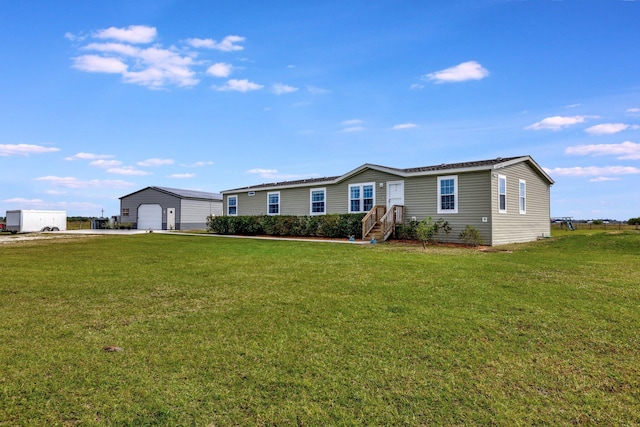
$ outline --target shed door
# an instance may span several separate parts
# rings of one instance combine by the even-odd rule
[[[167,229],[170,230],[174,230],[175,228],[175,208],[167,208]]]
[[[143,204],[138,207],[138,213],[137,228],[141,230],[162,230],[162,207],[157,204]]]
[[[404,181],[391,181],[387,183],[387,209],[394,205],[403,206],[404,204]]]

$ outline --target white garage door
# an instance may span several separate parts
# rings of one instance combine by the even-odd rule
[[[162,207],[157,204],[144,204],[139,206],[138,211],[138,217],[137,228],[140,230],[162,230]]]

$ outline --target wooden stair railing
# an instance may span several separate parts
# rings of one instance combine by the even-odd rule
[[[363,240],[367,239],[372,230],[378,225],[380,233],[380,240],[385,241],[394,233],[396,224],[402,224],[404,221],[404,206],[396,205],[393,206],[387,211],[385,207],[380,205],[376,205],[372,209],[362,220],[363,228]]]
[[[386,211],[386,207],[382,205],[375,205],[367,214],[362,220],[362,237],[365,241],[366,237],[375,226],[378,222],[380,218],[384,215]]]

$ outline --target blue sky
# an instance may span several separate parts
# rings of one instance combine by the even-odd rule
[[[282,180],[340,175],[367,162],[401,168],[530,154],[556,181],[551,193],[552,216],[624,219],[640,216],[640,1],[591,0],[577,1],[398,1],[182,1],[176,0],[88,2],[87,1],[3,1],[0,10],[0,216],[8,209],[63,209],[70,215],[118,215],[120,197],[151,185],[219,192],[226,189]]]

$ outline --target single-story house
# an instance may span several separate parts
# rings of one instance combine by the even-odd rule
[[[150,186],[120,198],[120,223],[132,223],[136,228],[148,230],[202,230],[207,228],[207,218],[211,215],[222,215],[223,209],[222,194],[190,190]]]
[[[485,244],[492,245],[530,241],[550,235],[550,188],[554,181],[529,155],[523,156],[401,169],[373,164],[365,164],[339,176],[270,183],[222,191],[224,202],[224,215],[233,216],[265,215],[291,215],[300,216],[339,213],[367,213],[363,226],[363,238],[387,239],[397,225],[432,217],[434,221],[440,218],[448,222],[452,229],[448,235],[438,236],[447,241],[459,241],[458,234],[468,225],[478,230]]]

